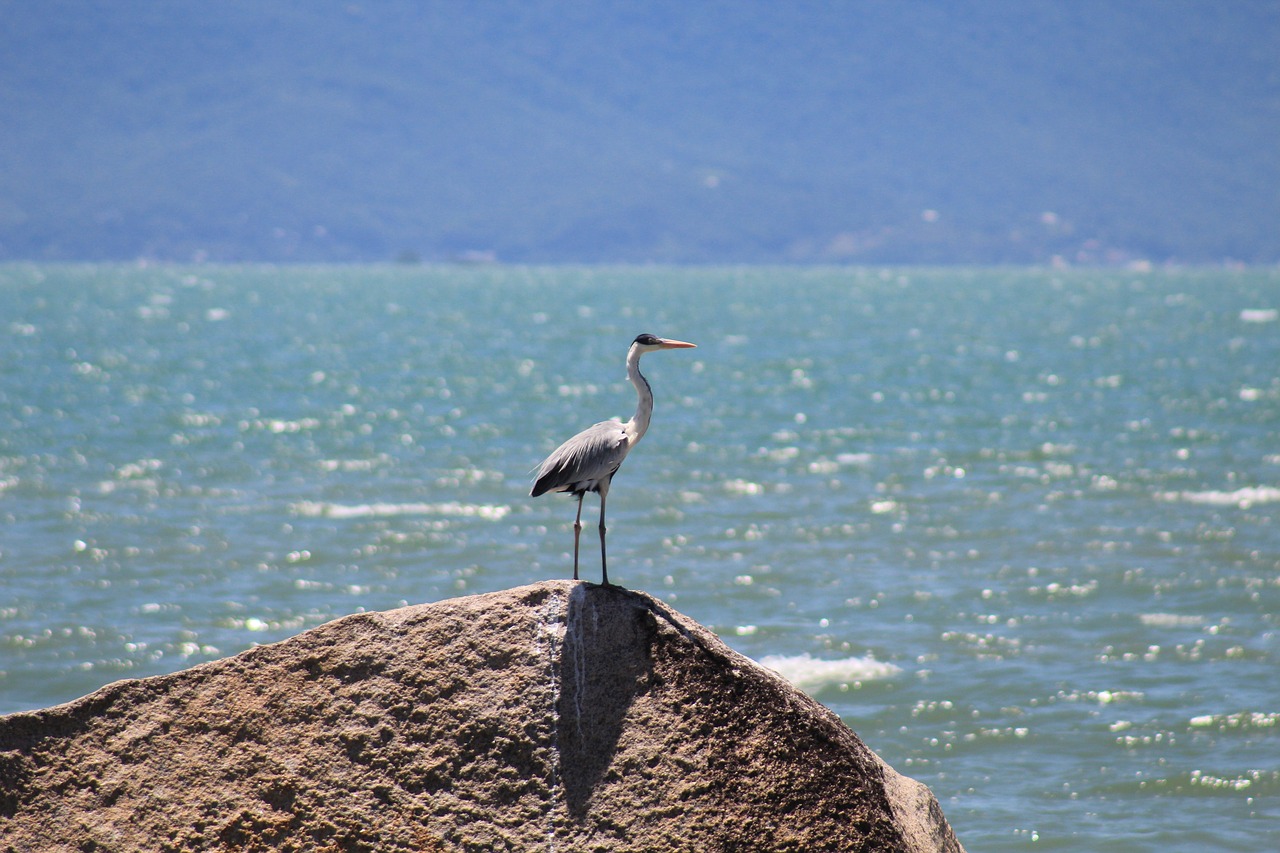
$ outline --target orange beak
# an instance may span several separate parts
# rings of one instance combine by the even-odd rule
[[[696,344],[670,339],[660,339],[660,347],[663,349],[686,348],[696,348]]]

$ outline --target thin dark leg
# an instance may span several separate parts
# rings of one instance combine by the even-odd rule
[[[606,549],[605,540],[606,536],[605,515],[606,492],[601,492],[600,497],[601,508],[600,513],[599,531],[601,546],[602,574],[602,583],[605,587],[610,585],[607,576],[607,570]]]
[[[573,580],[579,580],[579,548],[580,534],[582,527],[581,520],[582,503],[586,493],[579,493],[578,498],[577,514],[574,525],[574,565]]]

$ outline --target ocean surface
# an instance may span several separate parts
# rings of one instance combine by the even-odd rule
[[[1069,271],[1003,269],[66,266],[0,265],[0,714],[66,702],[118,679],[170,672],[284,638],[345,614],[490,591],[571,574],[573,499],[527,496],[534,467],[563,439],[596,421],[635,410],[622,360],[640,331],[693,341],[700,348],[648,354],[641,365],[658,397],[651,429],[614,480],[608,512],[611,580],[659,596],[834,709],[885,761],[929,785],[968,850],[1194,851],[1275,849],[1280,837],[1280,272],[1275,270]],[[584,509],[584,578],[598,580],[594,495]]]

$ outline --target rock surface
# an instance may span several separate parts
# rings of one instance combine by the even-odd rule
[[[883,764],[833,713],[722,643],[714,634],[645,594],[566,581],[552,581],[495,593],[342,618],[287,640],[167,676],[117,682],[67,705],[0,718],[0,850],[335,850],[962,851],[931,792]]]

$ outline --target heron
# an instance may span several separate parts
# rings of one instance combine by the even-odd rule
[[[597,492],[600,499],[599,529],[603,585],[610,586],[607,574],[605,508],[611,480],[631,449],[639,442],[649,428],[653,407],[653,394],[648,382],[639,370],[640,359],[647,352],[670,349],[695,348],[695,344],[645,333],[637,336],[629,347],[626,359],[627,377],[637,391],[638,399],[635,415],[625,423],[617,419],[606,420],[587,428],[563,443],[542,462],[530,494],[536,497],[548,492],[566,492],[576,496],[578,501],[574,527],[574,580],[579,580],[579,549],[583,500],[587,492]]]

